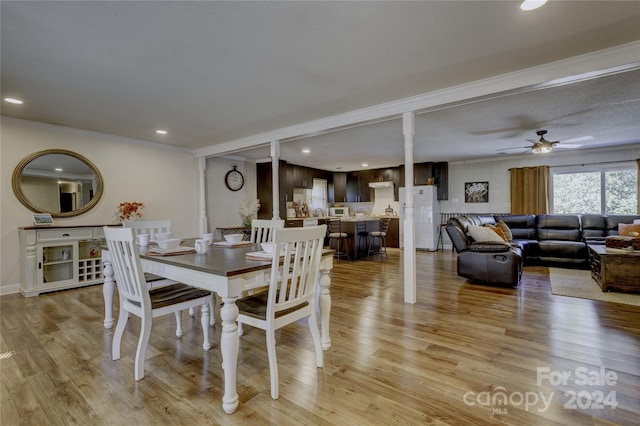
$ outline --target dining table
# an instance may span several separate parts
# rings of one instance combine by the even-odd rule
[[[144,272],[214,292],[220,297],[223,303],[220,310],[222,326],[220,344],[224,377],[224,394],[222,400],[223,411],[230,414],[236,411],[239,402],[236,385],[239,339],[237,321],[239,311],[235,301],[246,292],[268,285],[272,263],[271,259],[259,259],[247,254],[261,251],[261,245],[248,243],[233,245],[218,241],[214,242],[205,253],[188,252],[184,254],[159,255],[148,248],[139,247],[139,256]],[[330,347],[329,324],[331,305],[330,287],[331,283],[330,272],[333,267],[333,250],[324,249],[322,254],[317,287],[322,348],[327,351]],[[114,325],[113,305],[115,286],[113,269],[108,250],[105,245],[101,253],[104,279],[103,292],[105,311],[104,327],[109,330]],[[183,247],[193,247],[194,239],[187,239],[182,243]]]

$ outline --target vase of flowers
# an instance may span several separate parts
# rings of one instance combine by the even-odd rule
[[[117,210],[115,214],[117,221],[121,222],[124,221],[135,221],[143,216],[141,211],[144,207],[144,203],[135,201],[133,202],[122,202],[118,205]]]
[[[260,207],[259,199],[255,199],[251,200],[245,200],[241,201],[239,209],[239,214],[241,217],[243,222],[243,226],[247,227],[251,226],[252,219],[255,218]]]

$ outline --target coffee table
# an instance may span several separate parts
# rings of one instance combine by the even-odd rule
[[[640,252],[626,253],[622,253],[607,251],[604,245],[588,245],[589,253],[589,260],[591,271],[591,275],[601,288],[603,292],[610,290],[629,293],[640,293]]]

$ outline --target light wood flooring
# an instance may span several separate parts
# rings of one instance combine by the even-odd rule
[[[199,320],[184,319],[184,336],[176,339],[172,315],[154,320],[143,381],[133,380],[133,361],[140,322],[132,317],[123,339],[122,360],[111,361],[112,330],[104,330],[101,285],[26,298],[19,295],[1,296],[0,351],[0,425],[26,425],[424,425],[508,424],[513,425],[637,425],[640,419],[640,307],[550,295],[547,267],[526,267],[519,289],[474,285],[455,275],[455,255],[450,252],[418,253],[418,303],[403,304],[402,257],[400,250],[391,250],[388,262],[368,260],[336,263],[332,275],[331,347],[325,354],[323,370],[315,367],[312,339],[304,321],[279,331],[277,348],[280,378],[280,399],[270,399],[269,374],[263,331],[249,328],[241,339],[238,373],[239,410],[229,416],[221,410],[222,382],[219,323],[210,330],[214,348],[204,353]],[[564,373],[567,380],[549,383]]]

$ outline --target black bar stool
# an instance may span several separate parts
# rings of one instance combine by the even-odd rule
[[[350,259],[348,249],[348,233],[342,232],[341,221],[338,219],[334,219],[327,222],[327,226],[329,242],[329,247],[333,249],[332,243],[337,242],[337,248],[334,255],[338,260],[342,257],[346,256],[349,261]],[[344,251],[341,250],[341,246],[343,243]]]
[[[388,229],[390,222],[391,218],[381,218],[380,221],[380,226],[379,231],[372,231],[368,233],[369,240],[368,257],[379,255],[383,259],[388,258],[387,251],[386,242],[386,238]],[[375,247],[377,244],[377,250],[372,250],[372,244]]]
[[[356,229],[356,233],[358,240],[358,252],[356,258],[360,257],[363,252],[368,250],[368,236],[369,238],[368,232],[366,229],[366,221],[355,221]]]

